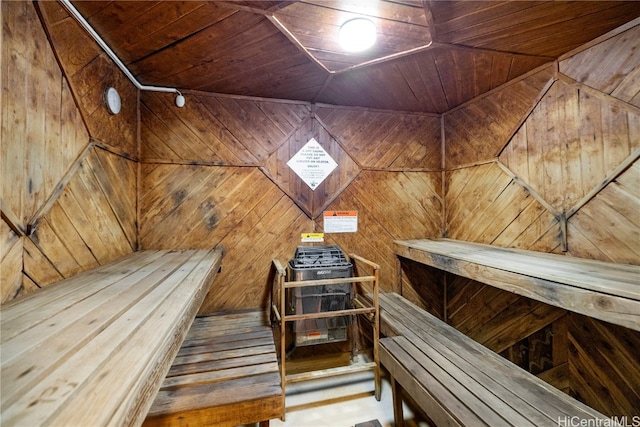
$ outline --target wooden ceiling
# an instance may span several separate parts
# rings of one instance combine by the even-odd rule
[[[442,113],[546,63],[615,28],[640,16],[640,1],[522,1],[316,0],[303,1],[73,1],[74,5],[143,84],[220,93],[405,111]],[[378,35],[376,46],[361,54],[348,54],[340,50],[336,35],[341,24],[355,16],[366,16],[376,24]]]

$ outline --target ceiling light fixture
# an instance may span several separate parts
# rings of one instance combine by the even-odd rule
[[[376,40],[376,29],[375,25],[371,20],[364,18],[357,18],[346,21],[340,28],[339,35],[339,41],[341,46],[345,51],[352,52],[360,52],[372,47]]]

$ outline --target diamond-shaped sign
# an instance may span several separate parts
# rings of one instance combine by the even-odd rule
[[[287,165],[314,191],[329,175],[338,165],[333,159],[313,137],[287,162]]]

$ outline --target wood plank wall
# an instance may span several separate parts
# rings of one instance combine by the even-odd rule
[[[0,243],[0,300],[4,302],[38,289],[62,278],[109,261],[137,249],[136,185],[137,177],[137,91],[56,2],[42,2],[36,7],[33,2],[2,2],[2,144],[0,156],[2,160]],[[118,87],[123,100],[123,112],[112,117],[103,106],[102,93],[107,85]]]
[[[640,25],[623,28],[564,57],[552,67],[544,67],[444,115],[445,141],[445,233],[452,238],[623,263],[640,264],[640,149],[640,91],[636,77],[640,71]],[[597,409],[612,416],[636,415],[640,404],[640,355],[636,350],[640,335],[636,332],[551,307],[459,277],[447,275],[445,312],[448,322],[489,347],[535,372],[548,381]]]
[[[270,264],[273,257],[285,262],[292,257],[303,233],[323,231],[322,210],[358,210],[359,233],[326,235],[326,243],[334,243],[382,264],[382,287],[390,291],[395,285],[395,265],[391,243],[393,239],[424,235],[437,236],[442,228],[440,153],[440,120],[438,116],[342,108],[293,102],[231,97],[195,92],[188,94],[189,103],[182,109],[174,108],[172,96],[149,93],[142,94],[141,116],[140,239],[143,248],[211,247],[221,243],[226,249],[223,272],[202,307],[202,312],[265,306],[268,300]],[[330,178],[313,192],[283,165],[305,143],[313,136],[340,165]]]
[[[626,415],[640,406],[639,334],[415,265],[396,266],[391,244],[394,239],[437,237],[443,233],[453,238],[619,262],[639,263],[638,215],[640,189],[640,96],[637,84],[639,27],[630,26],[596,41],[551,66],[543,67],[441,116],[436,116],[190,93],[185,109],[174,109],[172,96],[144,93],[143,98],[56,2],[2,2],[2,179],[0,235],[1,298],[3,302],[136,249],[225,246],[224,269],[201,311],[264,306],[268,298],[270,259],[288,260],[304,232],[322,231],[322,209],[358,210],[359,233],[327,235],[327,241],[381,263],[383,290],[399,290],[480,341],[599,410],[612,415]],[[300,181],[283,172],[282,162],[312,135],[341,160],[339,171],[313,199]],[[123,97],[123,113],[108,116],[100,100],[105,87],[116,86]],[[446,148],[444,179],[441,154],[443,131]]]

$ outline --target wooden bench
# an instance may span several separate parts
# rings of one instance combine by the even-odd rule
[[[27,296],[2,306],[1,341],[1,425],[141,425],[163,380],[219,268],[222,255],[222,250],[192,250],[188,251],[140,251],[107,265],[82,273]]]
[[[569,421],[596,419],[604,425],[609,419],[505,359],[398,295],[391,293],[380,295],[381,329],[389,336],[380,340],[380,360],[392,376],[395,427],[403,426],[401,391],[403,388],[437,426],[520,426],[568,425]]]
[[[284,396],[272,330],[268,323],[267,312],[259,311],[224,313],[196,318],[152,406],[144,425],[155,426],[203,425],[232,426],[260,422],[260,426],[267,426],[270,419],[284,417]]]
[[[611,263],[553,254],[445,239],[432,240],[408,240],[395,242],[395,252],[399,256],[546,303],[551,305],[640,331],[640,266]]]

